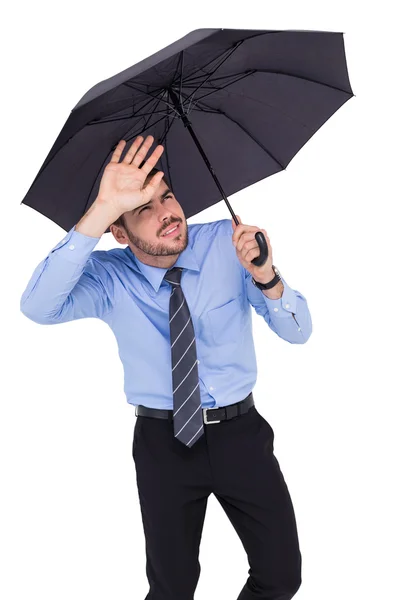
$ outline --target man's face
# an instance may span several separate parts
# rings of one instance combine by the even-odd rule
[[[126,228],[122,229],[112,226],[111,230],[116,240],[122,244],[128,244],[139,259],[146,264],[167,268],[173,264],[181,252],[188,246],[188,230],[185,216],[180,205],[163,180],[161,180],[153,196],[148,204],[142,205],[135,209],[124,213]],[[179,227],[168,236],[163,235],[175,226]],[[160,257],[175,257],[168,259],[164,259]]]

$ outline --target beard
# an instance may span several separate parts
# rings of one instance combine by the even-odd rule
[[[170,256],[179,254],[184,250],[185,250],[188,244],[188,229],[186,219],[184,222],[180,221],[180,229],[184,224],[185,228],[185,233],[180,232],[178,239],[169,240],[165,243],[161,241],[157,243],[153,243],[134,235],[129,229],[125,228],[127,237],[133,245],[145,253],[152,256]],[[174,224],[172,222],[167,229]],[[162,240],[161,236],[160,240]]]

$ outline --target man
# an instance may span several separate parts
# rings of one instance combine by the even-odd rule
[[[164,148],[159,145],[145,162],[144,158],[154,139],[138,137],[120,162],[125,140],[121,140],[104,172],[98,196],[86,214],[36,268],[21,299],[21,311],[36,323],[53,324],[88,317],[100,318],[109,325],[116,337],[125,375],[125,391],[128,403],[136,406],[137,415],[132,446],[146,543],[147,573],[150,589],[147,600],[192,600],[200,573],[198,554],[208,496],[213,492],[237,530],[248,556],[251,573],[237,600],[289,600],[301,585],[301,559],[294,512],[289,493],[273,451],[274,431],[256,409],[252,392],[256,379],[256,363],[251,324],[251,305],[277,335],[291,343],[305,344],[313,329],[305,297],[286,283],[273,268],[271,243],[264,229],[269,249],[268,262],[257,268],[250,261],[260,253],[254,235],[260,228],[228,220],[188,225],[183,211],[163,173],[154,168]],[[105,251],[92,251],[108,226],[118,242],[128,246]],[[267,286],[258,290],[254,282]]]

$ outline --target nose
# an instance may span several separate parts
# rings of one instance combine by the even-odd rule
[[[178,220],[178,217],[163,203],[158,203],[157,206],[157,216],[159,223],[163,226],[165,226],[171,222],[171,221]]]
[[[159,213],[158,218],[160,225],[159,232],[160,236],[168,227],[174,223],[180,222],[180,219],[170,211],[161,206],[159,209]]]

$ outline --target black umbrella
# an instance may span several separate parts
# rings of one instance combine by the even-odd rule
[[[228,201],[227,196],[284,169],[307,141],[353,94],[350,86],[342,32],[282,30],[198,29],[135,65],[92,87],[75,106],[22,202],[48,217],[67,231],[80,220],[96,198],[103,171],[120,139],[129,141],[139,136],[154,135],[154,147],[162,143],[164,150],[159,162],[187,218],[224,199],[237,226],[238,220]],[[261,254],[252,261],[258,267],[267,260],[267,245],[263,232],[256,232]],[[121,160],[131,145],[127,142]]]

